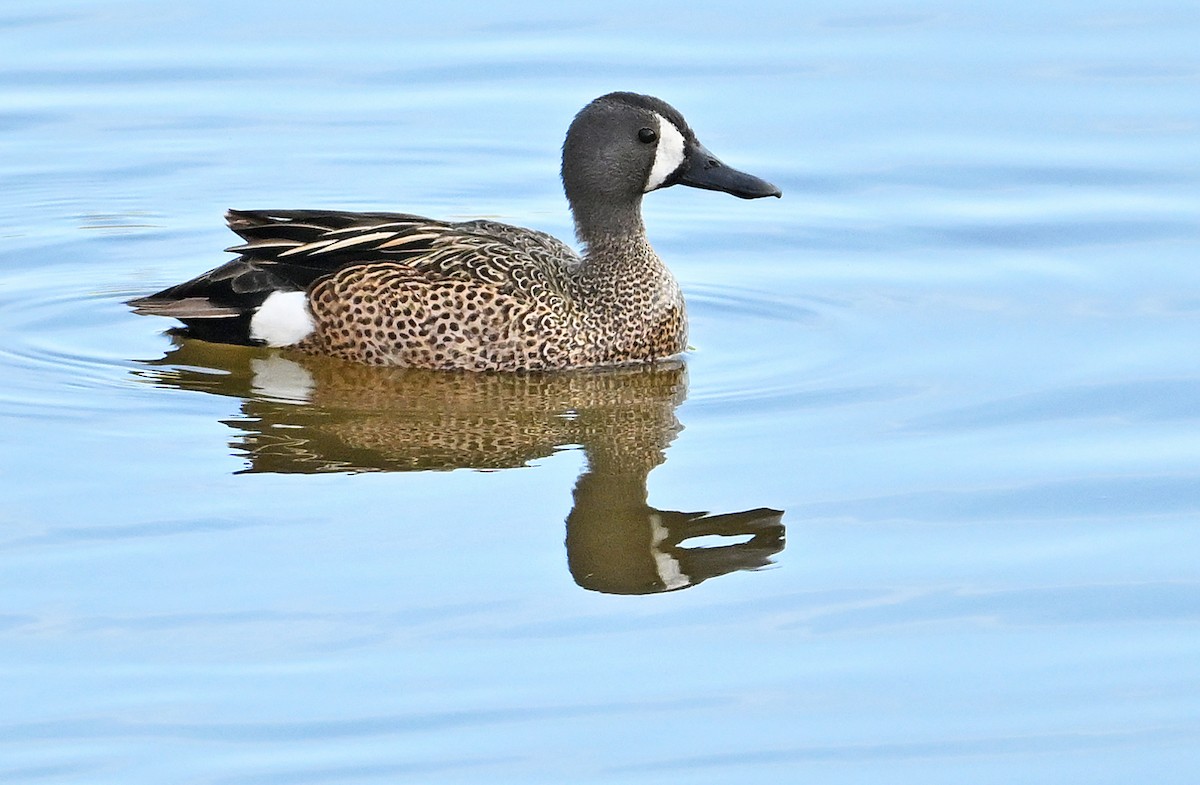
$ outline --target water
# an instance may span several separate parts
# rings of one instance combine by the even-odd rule
[[[1022,3],[997,6],[767,3],[738,10],[692,4],[343,6],[48,1],[0,8],[0,561],[0,781],[49,783],[544,782],[1194,782],[1200,774],[1200,473],[1200,271],[1198,12],[1189,3]],[[565,124],[588,99],[616,88],[656,93],[679,107],[714,153],[781,186],[785,199],[750,203],[678,187],[646,199],[650,235],[688,293],[694,348],[684,366],[620,373],[490,379],[361,369],[263,351],[172,343],[161,320],[133,317],[121,303],[214,266],[233,239],[219,218],[226,206],[417,210],[438,217],[488,216],[571,236],[555,170]]]

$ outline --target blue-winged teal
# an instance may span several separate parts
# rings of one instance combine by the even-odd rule
[[[778,187],[724,165],[702,145],[681,115],[665,102],[649,96],[619,92],[602,96],[585,107],[571,123],[563,148],[562,179],[584,252],[582,257],[548,234],[491,221],[444,222],[407,214],[333,212],[309,210],[228,211],[227,224],[246,241],[230,249],[240,257],[192,280],[129,303],[140,313],[173,317],[185,323],[184,334],[209,341],[294,348],[370,364],[469,370],[551,369],[652,361],[674,356],[686,348],[687,316],[678,283],[650,246],[641,217],[642,194],[676,184],[723,191],[746,199],[781,195]]]

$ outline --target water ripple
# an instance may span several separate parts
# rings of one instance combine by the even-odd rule
[[[883,383],[849,384],[837,372],[849,363],[849,354],[833,340],[813,341],[810,337],[819,331],[825,338],[839,333],[838,323],[848,318],[849,309],[846,303],[731,286],[702,284],[687,286],[689,315],[693,324],[693,335],[702,335],[709,342],[698,348],[689,361],[694,365],[704,364],[704,373],[693,373],[688,406],[728,415],[743,414],[774,414],[786,410],[842,405],[872,401],[887,401],[913,394],[910,386]],[[791,349],[783,353],[762,350],[766,342]]]
[[[69,281],[47,269],[38,279],[6,278],[0,301],[0,329],[11,337],[0,346],[0,368],[4,369],[8,382],[0,396],[0,413],[41,417],[100,411],[106,397],[95,392],[134,387],[128,371],[133,365],[113,340],[121,331],[120,320],[127,312],[122,303],[124,293],[89,291],[78,281]],[[86,389],[94,394],[79,394]]]
[[[723,702],[705,698],[692,699],[632,701],[550,706],[520,706],[422,712],[341,719],[218,723],[140,722],[114,718],[63,720],[8,724],[0,727],[0,735],[8,742],[24,740],[148,738],[201,740],[245,744],[305,740],[322,740],[404,734],[422,734],[445,729],[521,723],[559,721],[584,717],[639,715],[646,712],[670,713],[712,707]]]

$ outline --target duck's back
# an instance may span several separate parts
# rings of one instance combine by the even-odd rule
[[[306,288],[318,279],[352,266],[401,263],[430,277],[494,283],[519,289],[532,277],[561,290],[554,282],[579,263],[579,258],[568,246],[546,233],[493,221],[479,220],[460,222],[441,221],[411,214],[374,212],[366,213],[301,210],[267,211],[229,211],[226,216],[230,228],[247,242],[227,249],[242,255],[238,261],[268,267]]]

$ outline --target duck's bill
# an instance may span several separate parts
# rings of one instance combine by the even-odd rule
[[[697,144],[689,153],[679,174],[676,183],[704,189],[722,191],[746,199],[752,199],[770,196],[781,197],[780,189],[768,182],[757,177],[725,165],[702,145]]]

